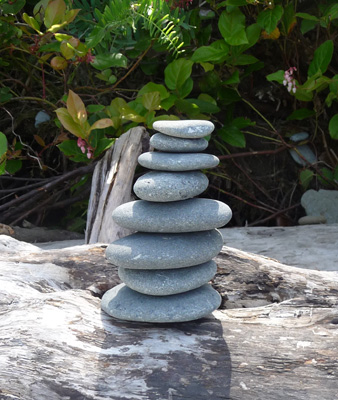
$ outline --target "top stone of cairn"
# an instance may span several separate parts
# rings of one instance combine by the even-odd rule
[[[188,138],[192,139],[201,138],[209,135],[214,129],[214,124],[209,121],[203,120],[171,120],[167,121],[155,121],[152,128],[166,135],[175,137],[184,138]]]

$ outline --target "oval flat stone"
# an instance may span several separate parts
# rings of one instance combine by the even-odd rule
[[[205,138],[193,139],[188,139],[178,138],[170,136],[160,133],[155,133],[150,139],[150,145],[156,149],[161,151],[182,153],[183,152],[199,152],[205,150],[208,146],[208,142]]]
[[[126,203],[119,206],[113,211],[112,215],[114,222],[123,227],[133,231],[174,233],[187,232],[203,231],[221,227],[227,224],[230,220],[232,216],[231,210],[225,203],[215,200],[199,198],[195,198],[182,201],[159,203],[138,200]]]
[[[142,154],[138,158],[138,163],[144,167],[155,170],[170,171],[187,171],[203,169],[216,167],[219,163],[219,159],[215,156],[210,154],[200,153],[190,153],[180,154],[161,152],[147,152]]]
[[[197,196],[202,193],[207,189],[209,181],[207,177],[203,173],[198,171],[178,172],[167,172],[151,171],[138,178],[133,188],[135,193],[140,199],[155,202],[168,202],[188,199]]]
[[[188,233],[170,233],[166,234],[156,233],[143,233],[139,232],[122,238],[115,241],[108,246],[106,252],[106,258],[113,264],[119,267],[135,269],[171,269],[182,268],[200,264],[209,261],[219,253],[223,245],[222,235],[217,229],[207,231]]]
[[[211,134],[214,129],[214,124],[209,121],[203,120],[174,120],[172,121],[168,120],[163,121],[155,121],[153,124],[153,129],[160,132],[170,136],[185,138],[201,138]]]
[[[129,288],[123,283],[106,292],[102,298],[101,307],[106,313],[116,318],[130,321],[162,323],[180,322],[194,320],[201,318],[209,314],[218,308],[221,303],[221,297],[219,293],[208,284],[187,292],[168,296],[151,296],[139,293]]]
[[[120,267],[118,271],[119,277],[127,286],[136,291],[145,294],[159,296],[171,295],[188,291],[199,287],[207,283],[213,278],[217,271],[217,264],[212,260],[202,264],[190,267],[176,269],[160,270],[142,270],[128,269]]]

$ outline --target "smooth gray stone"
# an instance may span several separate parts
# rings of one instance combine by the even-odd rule
[[[209,121],[203,120],[178,120],[170,121],[157,121],[153,123],[153,129],[160,132],[170,136],[185,138],[191,138],[195,139],[204,137],[212,133],[214,129],[214,124]]]
[[[102,298],[101,307],[103,311],[112,316],[119,319],[131,321],[165,323],[189,321],[198,319],[208,315],[219,307],[221,303],[221,297],[217,291],[208,284],[206,284],[196,289],[183,293],[167,296],[151,296],[139,293],[129,288],[125,284],[121,284],[106,292]]]
[[[119,206],[113,211],[112,216],[113,220],[119,225],[132,231],[151,232],[173,233],[203,231],[221,227],[227,224],[230,220],[232,216],[231,210],[225,203],[215,200],[199,198],[195,198],[182,201],[159,203],[138,200],[126,203]]]
[[[155,202],[166,202],[183,200],[195,197],[202,193],[207,189],[209,182],[208,178],[201,172],[197,171],[179,172],[151,171],[138,178],[133,188],[135,193],[140,199]]]
[[[106,258],[113,264],[119,267],[135,269],[171,269],[182,268],[200,264],[210,260],[218,254],[222,248],[223,244],[222,235],[217,229],[207,231],[188,233],[170,233],[166,234],[156,233],[143,233],[139,232],[122,238],[115,241],[108,246],[106,252]]]
[[[186,268],[163,270],[142,270],[128,269],[120,267],[118,271],[119,277],[127,286],[136,291],[147,295],[164,296],[185,292],[199,287],[207,283],[213,278],[217,271],[217,264],[212,260],[202,264]]]
[[[168,171],[189,171],[216,167],[219,163],[219,159],[215,156],[210,154],[200,153],[190,153],[180,154],[161,152],[148,152],[141,154],[138,158],[138,163],[144,167],[155,170]]]
[[[160,133],[155,133],[150,139],[150,145],[156,149],[161,151],[182,153],[187,152],[199,152],[205,150],[208,146],[208,142],[205,138],[193,139],[188,139],[178,138],[170,136]]]

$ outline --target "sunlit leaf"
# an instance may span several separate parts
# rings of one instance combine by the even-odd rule
[[[59,120],[62,123],[63,127],[71,133],[78,137],[85,138],[86,136],[86,132],[81,128],[80,124],[75,122],[67,110],[68,109],[62,108],[60,108],[55,111]]]
[[[45,12],[44,25],[45,23],[46,28],[51,28],[51,26],[60,23],[65,15],[66,11],[66,5],[64,1],[62,0],[53,0],[49,2]]]
[[[62,70],[67,68],[67,62],[64,57],[58,56],[56,56],[52,58],[50,62],[51,67],[55,70]]]
[[[95,129],[103,129],[108,127],[113,126],[113,123],[111,119],[109,118],[105,118],[97,121],[91,126],[90,131],[94,130]]]
[[[329,126],[329,133],[332,139],[334,139],[338,140],[338,114],[336,114],[330,119]]]
[[[75,122],[79,122],[80,124],[84,124],[87,120],[87,114],[85,106],[80,97],[75,93],[71,90],[69,90],[69,92],[67,100],[67,109],[70,115],[73,119]]]
[[[7,139],[5,134],[1,132],[0,133],[0,157],[2,157],[7,151]]]

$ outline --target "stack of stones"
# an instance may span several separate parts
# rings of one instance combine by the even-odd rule
[[[213,155],[201,153],[209,145],[205,137],[213,131],[214,126],[210,121],[185,120],[181,121],[156,121],[153,126],[157,133],[151,137],[151,145],[158,151],[145,153],[138,158],[139,164],[152,170],[139,178],[134,185],[134,192],[141,199],[124,204],[116,208],[113,213],[113,220],[121,226],[137,232],[109,244],[106,253],[107,260],[119,267],[118,273],[123,283],[106,292],[102,299],[102,309],[113,317],[124,320],[162,323],[195,320],[207,315],[219,307],[221,302],[221,296],[208,283],[215,275],[217,268],[216,263],[212,260],[221,250],[223,243],[221,233],[216,229],[228,223],[232,214],[230,208],[224,203],[214,200],[194,197],[205,191],[208,185],[208,178],[199,170],[217,166],[220,160]]]

